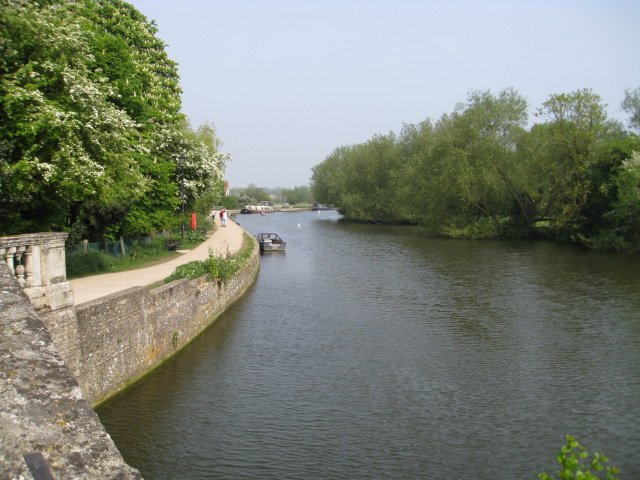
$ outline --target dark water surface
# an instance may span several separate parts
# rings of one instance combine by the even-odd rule
[[[330,478],[535,479],[541,471],[555,471],[554,458],[569,432],[590,449],[606,453],[625,479],[640,478],[640,257],[588,252],[573,247],[542,242],[460,241],[424,238],[414,229],[344,224],[334,212],[238,216],[238,220],[249,232],[278,231],[288,242],[287,253],[263,256],[258,280],[250,292],[175,359],[97,412],[128,463],[140,469],[146,479],[317,479]]]

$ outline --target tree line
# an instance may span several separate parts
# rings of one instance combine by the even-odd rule
[[[72,239],[95,239],[152,233],[177,227],[182,204],[189,211],[218,203],[223,190],[222,181],[225,165],[231,156],[220,151],[221,143],[212,124],[206,123],[193,130],[181,110],[181,91],[176,63],[169,59],[155,25],[131,5],[121,0],[0,0],[0,234],[53,230],[70,231]]]
[[[364,222],[419,225],[433,234],[461,238],[504,238],[541,237],[577,242],[592,248],[640,252],[640,137],[632,131],[640,129],[640,90],[626,91],[622,107],[630,116],[629,128],[607,117],[601,98],[588,88],[565,94],[551,94],[536,112],[536,123],[528,128],[528,104],[525,98],[512,88],[494,94],[489,91],[474,91],[450,113],[437,120],[404,125],[399,134],[375,135],[364,143],[336,148],[324,161],[313,168],[312,192],[317,201],[335,205],[348,220]]]
[[[281,204],[298,205],[309,205],[313,203],[313,199],[310,187],[306,185],[297,186],[290,188],[274,187],[276,188],[259,187],[253,183],[245,187],[236,187],[232,189],[230,193],[236,200],[235,207],[251,204],[255,204],[264,201],[270,201]]]

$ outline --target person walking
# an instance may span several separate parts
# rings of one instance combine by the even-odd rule
[[[223,209],[221,212],[221,222],[223,227],[226,227],[226,224],[228,217],[226,209]]]

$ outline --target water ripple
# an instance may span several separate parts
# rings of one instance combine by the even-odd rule
[[[341,224],[331,212],[240,217],[244,227],[252,231],[277,231],[289,241],[286,255],[264,256],[257,285],[186,351],[98,413],[128,462],[140,469],[147,479],[441,478],[534,478],[540,471],[554,469],[554,457],[567,433],[576,435],[593,450],[604,451],[628,478],[640,477],[640,368],[640,261],[636,258],[588,253],[565,246],[528,242],[471,242],[424,238],[412,229]]]

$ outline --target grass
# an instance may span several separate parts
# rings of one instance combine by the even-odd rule
[[[240,250],[234,255],[217,256],[210,252],[209,256],[206,260],[189,262],[176,268],[172,275],[165,279],[164,284],[179,279],[193,279],[206,275],[210,281],[220,281],[226,283],[235,273],[246,265],[253,252],[255,244],[249,234],[243,233],[243,244]]]
[[[66,254],[67,279],[80,278],[86,276],[104,273],[119,272],[141,268],[163,263],[179,256],[179,252],[167,250],[165,243],[166,237],[158,237],[148,244],[134,244],[128,251],[126,257],[115,257],[100,251],[70,252]],[[178,236],[171,237],[180,240],[180,249],[189,250],[196,247],[208,238],[203,234],[189,232],[183,240]]]

